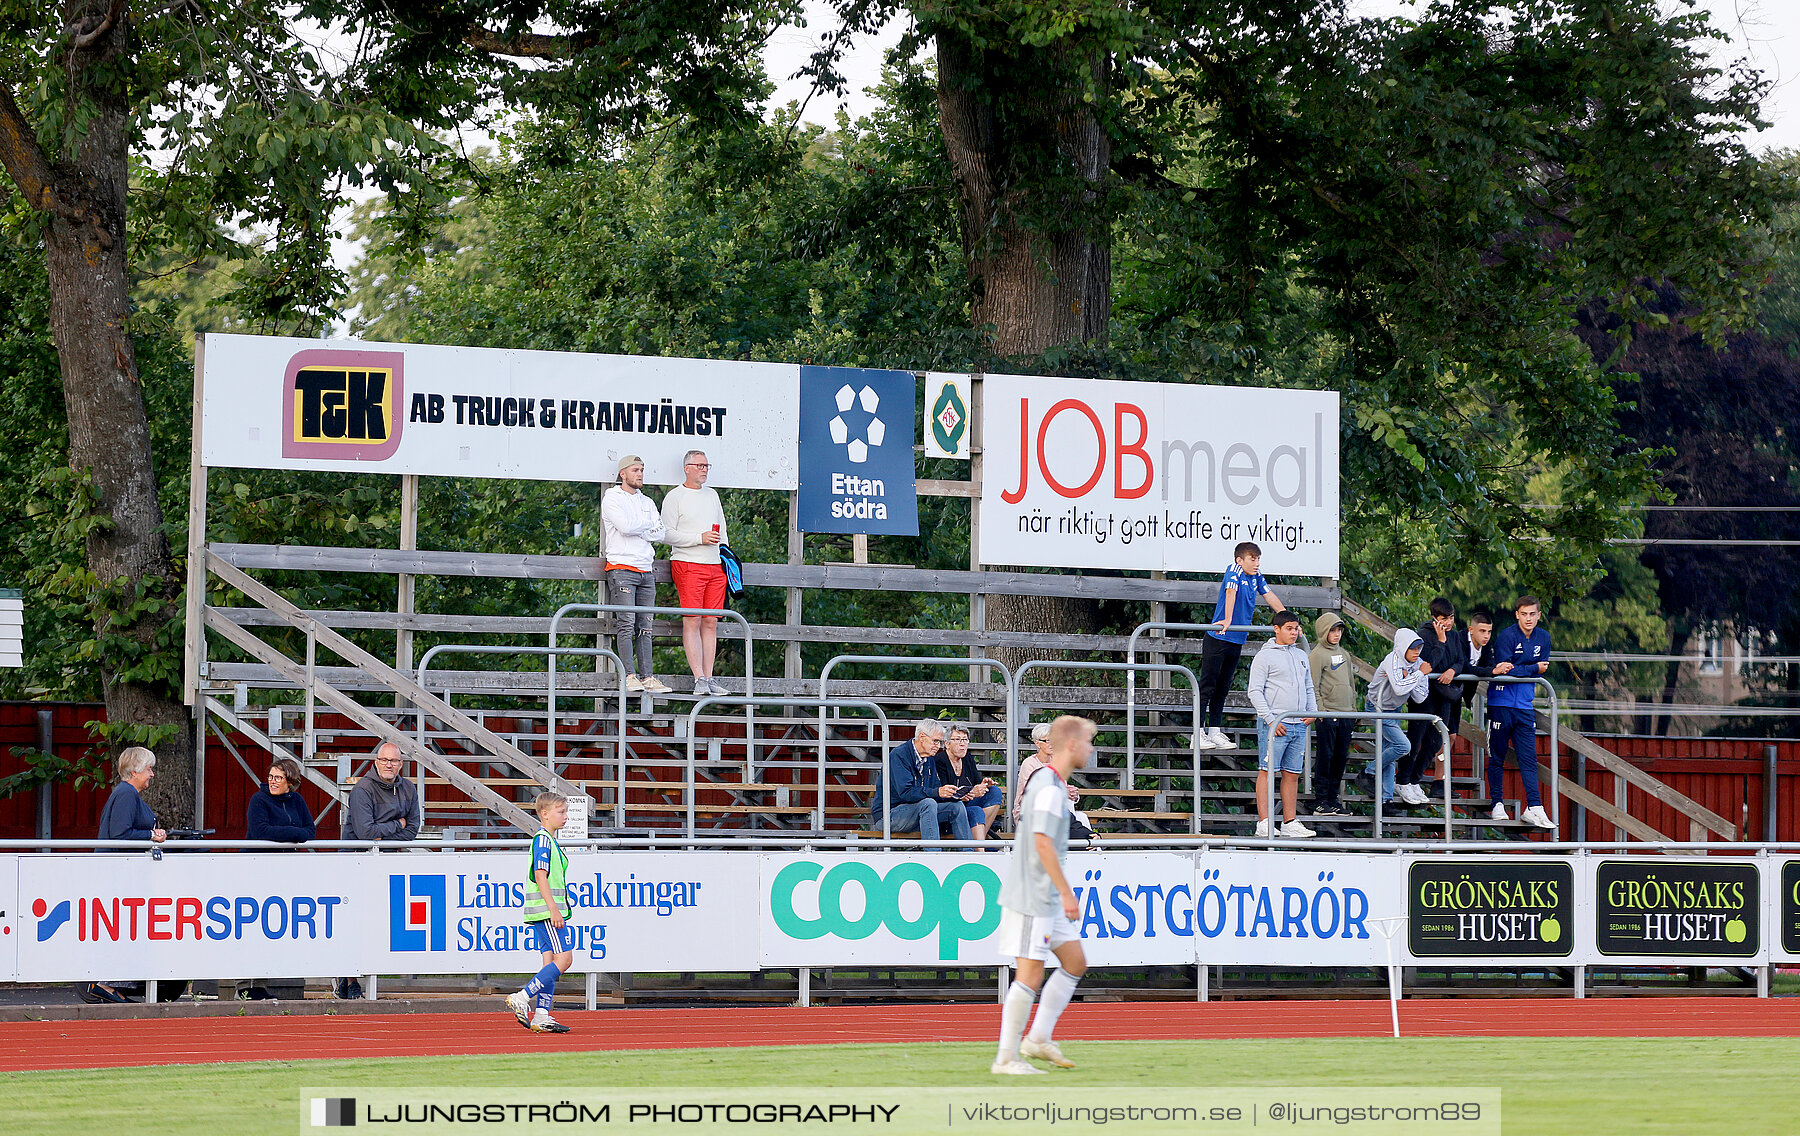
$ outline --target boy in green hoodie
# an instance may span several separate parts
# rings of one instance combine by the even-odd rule
[[[1341,645],[1345,623],[1336,613],[1326,612],[1315,621],[1315,645],[1308,658],[1320,712],[1352,712],[1356,710],[1354,660]],[[1353,720],[1323,718],[1316,722],[1314,816],[1337,816],[1346,814],[1338,795],[1349,756]]]

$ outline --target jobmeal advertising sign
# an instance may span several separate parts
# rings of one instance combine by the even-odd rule
[[[1336,577],[1339,573],[1339,396],[1334,392],[988,375],[982,385],[984,465],[981,489],[980,554],[986,564],[1219,572],[1231,563],[1233,547],[1246,540],[1261,546],[1267,573]]]
[[[611,480],[623,454],[643,456],[649,483],[671,485],[683,481],[683,455],[692,448],[708,453],[712,485],[790,490],[798,485],[797,403],[801,368],[796,365],[209,334],[202,347],[202,461],[208,466],[578,481]]]

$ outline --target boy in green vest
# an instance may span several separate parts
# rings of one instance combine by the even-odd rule
[[[544,791],[536,797],[535,808],[542,826],[532,840],[525,920],[532,928],[535,946],[540,950],[545,964],[523,989],[508,996],[506,1003],[522,1026],[535,1032],[566,1033],[570,1030],[550,1016],[555,986],[562,973],[571,968],[574,955],[566,922],[571,913],[566,891],[567,857],[554,837],[566,821],[568,805],[565,795]]]

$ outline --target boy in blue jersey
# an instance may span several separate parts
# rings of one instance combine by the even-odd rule
[[[1545,813],[1540,796],[1536,742],[1535,683],[1489,683],[1488,708],[1490,735],[1487,781],[1492,804],[1490,817],[1495,820],[1509,819],[1500,796],[1505,758],[1509,746],[1514,752],[1526,793],[1526,805],[1519,819],[1546,830],[1558,827]],[[1542,608],[1537,596],[1521,596],[1516,605],[1516,624],[1500,632],[1493,641],[1493,677],[1534,678],[1546,673],[1551,651],[1551,637],[1538,625]]]
[[[567,921],[572,912],[566,892],[567,857],[554,837],[566,821],[568,805],[565,795],[545,791],[536,797],[535,808],[542,826],[532,840],[525,920],[532,929],[534,942],[545,964],[523,989],[508,996],[507,1005],[522,1026],[535,1032],[566,1033],[570,1030],[550,1016],[556,982],[572,966],[573,952]]]
[[[1247,639],[1247,631],[1208,631],[1202,645],[1202,661],[1197,696],[1204,712],[1203,726],[1195,740],[1201,749],[1233,749],[1235,744],[1221,729],[1224,705]],[[1211,622],[1227,626],[1242,626],[1252,624],[1258,595],[1265,596],[1276,613],[1286,610],[1284,604],[1269,588],[1260,571],[1260,547],[1248,541],[1236,545],[1233,564],[1224,574]]]

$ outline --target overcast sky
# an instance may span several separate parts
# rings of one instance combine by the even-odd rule
[[[1800,149],[1800,0],[1700,0],[1699,5],[1710,13],[1713,26],[1731,38],[1715,46],[1714,64],[1723,67],[1738,59],[1747,59],[1776,83],[1764,105],[1764,116],[1773,126],[1748,140],[1753,151],[1773,148]],[[830,7],[818,0],[808,0],[809,27],[784,29],[772,38],[765,57],[769,73],[779,83],[775,104],[807,99],[808,83],[786,79],[804,65],[825,31],[835,25]],[[807,105],[805,119],[823,125],[832,125],[841,101],[853,118],[869,111],[873,102],[863,91],[877,82],[883,52],[899,37],[902,27],[894,22],[877,38],[862,42],[846,63],[851,90],[843,101],[826,94],[815,95]],[[1353,10],[1370,14],[1404,14],[1417,9],[1407,0],[1352,0]],[[1664,10],[1677,10],[1680,0],[1664,0]]]

